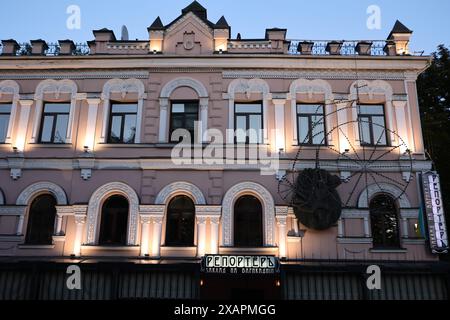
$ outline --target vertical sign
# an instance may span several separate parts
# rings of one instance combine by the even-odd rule
[[[446,226],[442,195],[439,175],[435,172],[426,172],[423,176],[424,199],[428,225],[430,245],[433,253],[447,253],[449,248],[448,237]]]

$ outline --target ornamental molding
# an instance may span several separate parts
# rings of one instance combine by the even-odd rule
[[[296,102],[296,94],[308,94],[309,99],[313,99],[312,98],[314,94],[324,94],[326,101],[331,101],[335,99],[332,92],[331,85],[327,81],[319,79],[314,80],[302,79],[294,80],[290,86],[289,92],[293,101]]]
[[[141,205],[139,208],[140,215],[143,216],[164,216],[165,210],[165,205]]]
[[[211,217],[218,217],[220,218],[222,211],[222,206],[196,206],[195,211],[196,209],[196,216],[201,216],[213,218]]]
[[[35,93],[34,100],[43,100],[45,94],[54,94],[55,98],[59,99],[62,94],[70,94],[73,100],[77,96],[78,90],[76,83],[73,81],[68,79],[60,80],[46,79],[48,80],[41,81],[36,88]]]
[[[400,209],[400,217],[403,219],[418,219],[419,217],[420,212],[419,209]]]
[[[228,93],[229,99],[234,99],[236,93],[243,93],[247,95],[249,99],[252,93],[262,93],[265,97],[269,95],[270,91],[270,88],[267,82],[261,79],[255,78],[249,79],[245,79],[241,78],[232,81],[229,85],[227,93]]]
[[[342,212],[341,219],[362,219],[369,218],[370,216],[370,212],[368,209],[364,210],[358,209],[343,209]]]
[[[5,80],[0,82],[0,99],[1,99],[3,95],[11,95],[13,96],[12,100],[19,100],[20,98],[20,94],[19,96],[20,91],[20,87],[18,83],[14,81],[10,80]]]
[[[112,93],[117,93],[121,94],[122,98],[124,99],[128,93],[138,93],[138,100],[146,99],[145,88],[144,83],[138,79],[133,78],[129,79],[112,79],[106,82],[103,88],[102,95],[101,95],[103,100],[109,100]]]
[[[392,101],[393,97],[393,91],[392,87],[388,82],[381,80],[370,81],[364,80],[357,80],[351,84],[350,89],[350,95],[349,100],[358,100],[358,95],[363,94],[367,94],[372,101],[374,95],[384,95],[387,102],[388,101]]]
[[[87,220],[87,245],[94,245],[97,243],[99,227],[101,208],[104,201],[111,196],[116,195],[124,196],[128,200],[129,204],[128,230],[127,235],[127,243],[131,246],[137,245],[137,236],[139,213],[139,199],[135,190],[126,184],[119,182],[113,182],[102,186],[95,191],[91,197],[88,207]]]
[[[67,196],[64,190],[59,186],[51,182],[39,182],[34,184],[27,187],[19,196],[16,201],[16,205],[22,206],[26,206],[30,204],[31,200],[37,196],[37,195],[45,193],[49,193],[53,195],[57,201],[58,206],[64,206],[68,204]]]
[[[406,194],[399,188],[394,185],[386,183],[376,183],[378,184],[373,184],[369,186],[361,192],[358,202],[358,208],[368,208],[370,200],[379,194],[386,194],[390,195],[396,199],[400,208],[407,209],[411,208],[410,202]]]
[[[200,99],[201,98],[208,98],[208,92],[204,85],[199,81],[195,79],[187,77],[177,78],[172,80],[165,85],[161,91],[160,98],[163,99],[170,99],[171,94],[178,88],[183,87],[188,87],[196,91]]]
[[[178,19],[178,21],[169,27],[165,32],[168,36],[168,37],[172,36],[170,34],[186,21],[190,19],[194,20],[196,22],[208,30],[209,34],[204,32],[203,31],[201,27],[200,30],[207,36],[212,37],[213,33],[213,29],[212,29],[203,21],[199,18],[193,13],[192,12],[188,12],[188,13]]]
[[[359,78],[363,78],[369,80],[405,80],[405,72],[399,71],[361,71],[357,73],[354,71],[343,69],[326,69],[322,70],[313,70],[291,71],[282,71],[262,70],[258,71],[242,70],[235,70],[223,71],[222,74],[223,78],[228,79],[237,79],[241,78],[250,79],[254,78],[265,79],[307,79],[312,80],[316,79],[337,80],[353,80]]]
[[[148,71],[122,71],[124,72],[107,71],[71,72],[70,71],[66,73],[20,73],[20,72],[12,74],[0,74],[0,80],[4,79],[7,80],[39,80],[52,79],[56,80],[71,79],[75,80],[92,79],[113,79],[117,78],[126,79],[132,78],[141,79],[146,79],[150,76]]]
[[[24,216],[26,212],[27,208],[27,206],[0,206],[0,216]]]
[[[261,202],[263,206],[264,240],[264,245],[268,247],[274,246],[274,235],[275,213],[275,207],[273,197],[267,189],[257,183],[249,182],[245,182],[236,185],[229,189],[223,200],[222,209],[222,245],[226,247],[232,247],[234,244],[234,204],[239,197],[246,195],[252,195],[258,198]]]
[[[178,195],[185,195],[191,198],[195,205],[206,205],[206,199],[203,194],[201,190],[196,186],[190,183],[186,182],[176,182],[167,186],[161,190],[156,199],[155,204],[158,205],[167,205],[172,198]]]

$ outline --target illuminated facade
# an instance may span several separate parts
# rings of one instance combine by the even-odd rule
[[[256,297],[296,299],[447,298],[448,273],[420,231],[421,193],[420,175],[433,168],[424,151],[416,86],[417,76],[427,68],[431,57],[410,55],[408,44],[412,32],[398,22],[386,42],[305,42],[286,39],[286,29],[268,29],[263,39],[231,39],[231,28],[223,17],[216,23],[209,22],[206,10],[195,1],[174,21],[165,26],[159,18],[148,28],[149,40],[136,41],[118,40],[108,28],[94,31],[95,39],[83,47],[65,39],[56,48],[40,40],[32,41],[30,47],[18,45],[14,40],[3,40],[0,61],[0,257],[0,298],[32,297],[46,299],[74,298],[224,298],[250,294]],[[302,168],[313,167],[316,149],[320,148],[320,161],[334,163],[328,171],[341,178],[340,197],[347,200],[338,221],[325,230],[313,230],[299,221],[294,209],[281,195],[280,188],[294,161]],[[280,156],[279,168],[273,175],[262,175],[258,163],[176,164],[172,161],[173,132],[182,127],[193,133],[193,142],[202,149],[209,141],[205,131],[216,128],[226,139],[223,144],[246,148],[259,143]],[[206,273],[200,262],[204,256],[260,257],[247,267],[258,272],[275,257],[278,270],[265,275]],[[362,162],[350,155],[363,149],[387,154],[383,161],[373,158],[372,177],[364,183],[350,183]],[[386,271],[381,292],[365,290],[365,270],[374,263]],[[70,292],[63,288],[66,266],[80,264],[84,289]],[[261,128],[261,136],[225,134],[227,129],[236,129]],[[325,118],[315,136],[308,128],[319,110]],[[21,276],[23,281],[13,285],[8,282]],[[388,129],[377,130],[378,121]],[[200,121],[200,127],[194,130],[194,121]]]

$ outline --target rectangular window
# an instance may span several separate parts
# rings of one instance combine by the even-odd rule
[[[8,130],[11,112],[11,104],[0,104],[0,143],[5,143]]]
[[[137,104],[119,103],[114,103],[111,105],[110,122],[110,128],[109,132],[108,143],[117,144],[134,144],[135,142],[137,121]]]
[[[324,106],[316,104],[298,104],[297,107],[298,139],[300,145],[326,145],[325,121]]]
[[[358,119],[359,125],[359,129],[361,145],[366,146],[387,146],[388,144],[387,136],[386,131],[386,126],[384,109],[384,105],[361,105],[358,109],[359,114]]]
[[[65,143],[68,127],[70,108],[70,104],[64,103],[46,103],[44,106],[44,111],[42,117],[40,137],[40,143],[57,144],[61,144]]]
[[[240,144],[263,144],[263,124],[262,103],[255,103],[245,104],[241,103],[235,105],[235,143]]]
[[[193,101],[189,102],[173,102],[172,105],[170,123],[170,141],[176,143],[181,141],[178,139],[172,139],[172,135],[175,131],[179,129],[183,129],[189,132],[192,142],[196,141],[195,136],[195,122],[198,122],[199,116],[199,105],[197,101]]]

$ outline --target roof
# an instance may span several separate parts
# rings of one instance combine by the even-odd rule
[[[410,34],[414,32],[408,28],[402,23],[398,20],[396,20],[396,22],[393,28],[388,37],[389,40],[394,33],[401,34],[401,33],[406,34]]]
[[[195,1],[194,0],[191,4],[186,7],[187,8],[182,9],[182,13],[183,15],[189,12],[193,12],[194,13],[202,19],[207,19],[207,11],[199,2]]]
[[[149,30],[163,30],[165,29],[163,24],[159,16],[158,16],[148,29]]]
[[[222,16],[215,25],[216,28],[228,28],[230,27],[227,21],[224,16]]]

